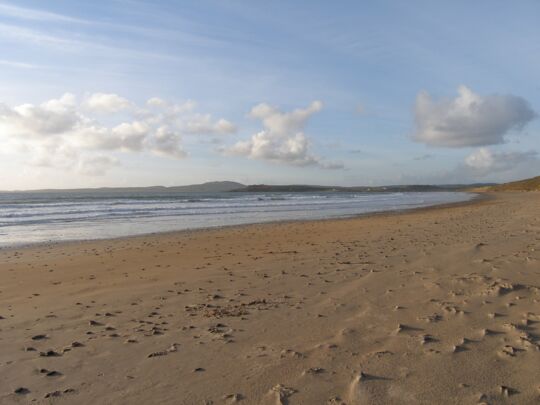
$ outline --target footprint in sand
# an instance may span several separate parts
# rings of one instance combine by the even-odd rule
[[[276,405],[286,405],[289,403],[288,398],[298,391],[295,390],[295,389],[285,386],[281,384],[278,384],[271,389],[270,393],[275,395],[276,401]]]
[[[372,404],[373,402],[372,394],[369,389],[369,384],[376,381],[381,380],[386,380],[386,378],[368,374],[361,371],[356,375],[351,383],[350,383],[347,397],[345,403],[349,405]]]
[[[237,403],[241,401],[245,398],[242,394],[236,393],[232,394],[228,394],[223,396],[222,399],[228,404],[232,404]]]

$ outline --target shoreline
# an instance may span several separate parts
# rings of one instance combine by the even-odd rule
[[[426,206],[391,210],[376,211],[330,218],[306,219],[293,220],[295,219],[265,221],[261,222],[254,222],[242,224],[221,225],[210,227],[191,228],[167,231],[145,233],[107,238],[85,239],[70,239],[66,240],[37,242],[28,244],[20,244],[0,247],[0,252],[6,252],[15,250],[30,249],[36,247],[49,247],[74,244],[107,241],[113,242],[128,239],[132,239],[161,236],[217,230],[233,228],[242,228],[246,227],[295,223],[306,223],[324,221],[343,221],[373,216],[396,215],[412,212],[439,208],[440,209],[456,207],[463,205],[476,204],[496,198],[496,193],[489,193],[470,191],[461,191],[464,193],[475,195],[468,200],[456,202],[435,204]]]
[[[469,202],[344,219],[262,224],[74,243],[0,251],[0,403],[148,404],[288,404],[366,405],[509,403],[535,404],[539,401],[540,349],[540,194],[497,193]]]

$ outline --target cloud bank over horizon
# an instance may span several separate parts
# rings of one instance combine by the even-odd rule
[[[323,111],[323,101],[316,100],[301,108],[284,111],[268,103],[260,103],[251,108],[246,118],[261,123],[262,129],[245,139],[237,125],[224,118],[213,118],[212,114],[197,112],[197,102],[190,100],[176,104],[155,96],[148,99],[141,106],[115,93],[88,93],[79,98],[69,92],[39,104],[24,103],[12,107],[0,103],[0,142],[4,151],[25,156],[26,164],[36,167],[70,170],[86,176],[102,176],[122,165],[123,156],[138,154],[149,154],[170,159],[185,159],[189,155],[184,146],[186,137],[198,138],[199,144],[220,145],[213,150],[228,158],[243,158],[298,168],[345,169],[344,163],[322,157],[314,152],[312,139],[305,132],[309,119]],[[515,151],[493,150],[483,146],[501,144],[511,129],[521,129],[536,116],[525,99],[515,96],[479,96],[464,86],[460,86],[458,98],[435,101],[425,92],[419,93],[415,106],[415,118],[418,130],[414,140],[436,147],[457,149],[483,145],[465,157],[463,161],[437,181],[453,181],[461,177],[465,181],[476,181],[498,173],[511,175],[514,168],[536,167],[539,162],[537,151]],[[416,161],[433,160],[437,155],[428,153],[412,158]],[[345,152],[349,154],[358,149],[344,145]]]

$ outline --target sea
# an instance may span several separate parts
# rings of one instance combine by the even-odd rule
[[[309,220],[350,217],[369,213],[400,210],[466,201],[474,197],[472,193],[454,192],[398,192],[380,193],[338,192],[301,192],[297,193],[283,192],[261,193],[233,192],[211,193],[160,192],[150,191],[137,192],[115,191],[105,192],[77,191],[17,192],[0,193],[0,248],[64,241],[104,239],[171,231],[206,228],[276,221]]]

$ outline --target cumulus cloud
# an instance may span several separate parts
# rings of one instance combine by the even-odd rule
[[[415,109],[416,132],[414,137],[416,141],[435,146],[456,148],[474,146],[483,146],[503,143],[505,135],[514,130],[520,130],[536,116],[526,100],[518,96],[494,94],[483,96],[477,94],[467,87],[462,85],[458,89],[458,96],[453,99],[443,99],[435,102],[427,92],[419,93],[416,100]]]
[[[161,109],[168,114],[181,114],[188,113],[194,111],[197,106],[196,102],[192,100],[188,100],[182,103],[172,103],[162,99],[158,97],[154,97],[147,100],[146,102],[146,106]]]
[[[108,138],[111,142],[108,148],[111,149],[118,149],[122,151],[139,151],[142,149],[144,140],[151,134],[152,128],[147,123],[139,121],[134,121],[132,122],[124,122],[112,128],[110,136]]]
[[[537,151],[527,151],[523,152],[515,151],[503,151],[495,152],[487,148],[479,148],[465,158],[465,167],[467,171],[480,176],[512,170],[519,166],[526,166],[539,163]]]
[[[128,100],[116,94],[94,93],[88,97],[85,104],[87,108],[91,110],[96,112],[107,113],[113,113],[128,109],[132,107],[132,103]]]
[[[186,124],[185,128],[185,132],[191,134],[228,134],[236,132],[237,129],[235,125],[228,121],[224,119],[220,119],[214,122],[213,121],[210,114],[197,114],[190,119]]]
[[[141,107],[130,101],[115,94],[95,93],[79,102],[75,96],[70,94],[38,104],[24,104],[13,107],[0,103],[0,146],[8,146],[13,149],[24,150],[24,154],[30,164],[46,167],[54,167],[62,169],[73,169],[88,175],[98,175],[119,164],[117,159],[101,153],[150,153],[177,159],[186,157],[182,142],[184,136],[193,135],[222,135],[236,132],[236,125],[222,118],[216,120],[209,114],[195,113],[196,104],[192,101],[176,104],[157,98],[150,99]]]
[[[180,140],[181,138],[180,134],[176,133],[169,128],[165,126],[158,128],[154,138],[150,142],[149,148],[155,153],[159,155],[170,156],[178,158],[183,158],[187,156],[187,154],[182,148],[180,144]]]
[[[250,113],[251,117],[262,120],[263,124],[267,131],[279,136],[286,136],[303,130],[306,122],[312,115],[318,112],[322,109],[322,102],[318,101],[313,101],[309,106],[303,109],[301,108],[296,109],[288,113],[283,113],[278,109],[265,103],[258,104],[257,106],[253,107]]]
[[[56,139],[49,139],[41,143],[35,144],[22,144],[19,149],[29,156],[29,163],[34,166],[43,167],[52,167],[67,170],[74,168],[77,164],[79,160],[79,153],[74,148],[69,145],[63,144]]]
[[[27,104],[18,105],[12,108],[4,104],[0,104],[0,125],[2,125],[4,131],[18,136],[33,137],[31,136],[42,137],[49,136],[63,133],[75,127],[82,120],[76,109],[76,101],[74,95],[68,93],[57,99],[52,99],[39,105]]]
[[[98,155],[85,158],[79,161],[78,166],[78,171],[82,174],[93,176],[101,176],[105,174],[111,167],[119,166],[119,162],[116,158],[104,155]]]
[[[155,107],[165,107],[167,106],[167,102],[166,101],[162,99],[157,97],[153,97],[153,98],[148,99],[146,103],[148,106]]]
[[[343,164],[324,161],[310,152],[310,141],[303,131],[307,120],[322,109],[322,102],[314,101],[305,108],[296,109],[290,112],[283,112],[277,108],[265,103],[257,104],[250,112],[250,117],[260,120],[264,129],[253,135],[247,140],[239,141],[225,151],[229,154],[243,156],[253,159],[257,159],[297,166],[318,166],[322,168],[333,169],[343,168]]]

